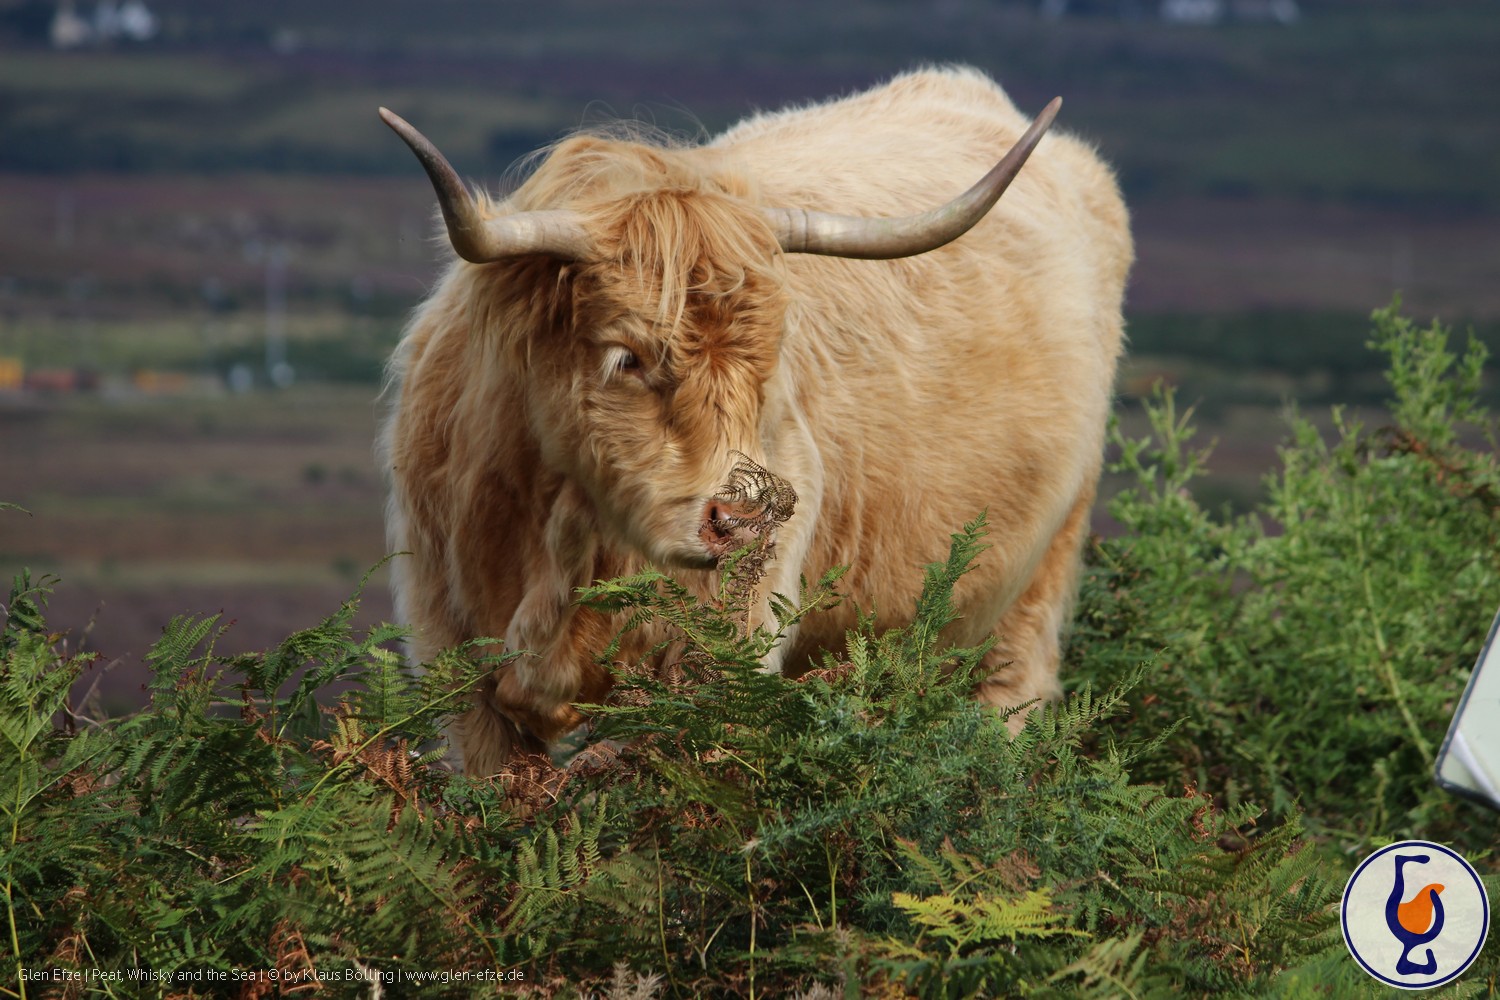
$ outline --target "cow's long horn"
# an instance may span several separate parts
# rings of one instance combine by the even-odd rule
[[[429,140],[401,117],[383,107],[378,110],[381,117],[409,146],[425,170],[436,192],[452,246],[460,257],[473,263],[487,263],[521,255],[540,254],[567,260],[577,260],[588,256],[591,242],[575,214],[567,211],[538,211],[512,214],[492,219],[482,217],[475,200],[444,156]]]
[[[845,216],[799,209],[769,208],[764,210],[783,250],[788,253],[806,253],[865,259],[890,259],[916,255],[942,246],[964,234],[985,215],[1005,191],[1055,118],[1063,100],[1059,97],[1050,102],[1010,151],[971,189],[939,208],[917,215],[899,218],[873,218]]]

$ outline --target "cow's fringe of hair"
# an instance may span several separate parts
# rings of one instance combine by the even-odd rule
[[[720,299],[747,294],[752,286],[780,285],[780,275],[772,263],[778,259],[773,233],[755,212],[750,212],[721,195],[667,193],[632,198],[630,203],[609,206],[618,216],[605,222],[618,235],[614,255],[616,265],[630,269],[646,295],[656,303],[655,321],[660,331],[669,336],[681,327],[691,297]]]
[[[711,299],[744,294],[749,287],[773,288],[781,285],[780,253],[772,230],[757,209],[754,189],[718,149],[676,146],[671,139],[637,124],[623,123],[615,128],[625,139],[582,133],[551,146],[544,160],[515,192],[501,202],[480,195],[482,212],[489,215],[562,207],[581,213],[599,251],[599,260],[579,263],[601,265],[600,273],[631,274],[639,290],[628,298],[652,304],[657,334],[669,340],[682,325],[692,297]]]

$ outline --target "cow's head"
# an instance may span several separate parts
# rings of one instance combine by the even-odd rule
[[[473,266],[475,330],[502,323],[510,328],[506,363],[515,367],[529,431],[545,463],[584,492],[610,534],[661,564],[707,568],[759,527],[787,516],[794,486],[776,476],[759,428],[767,390],[778,364],[786,307],[780,260],[784,252],[881,259],[921,254],[955,239],[977,222],[999,198],[1050,124],[1061,102],[1055,100],[988,175],[954,201],[919,216],[873,220],[759,205],[733,178],[705,172],[669,151],[585,137],[565,141],[501,209],[470,194],[441,153],[409,124],[383,108],[380,114],[417,155],[435,187],[454,251]]]

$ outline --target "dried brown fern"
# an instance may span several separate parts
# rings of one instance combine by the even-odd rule
[[[775,529],[792,517],[798,497],[789,482],[739,452],[734,452],[739,458],[715,500],[723,501],[727,509],[737,512],[719,519],[727,528],[744,530],[756,539],[753,547],[737,556],[730,566],[715,604],[730,613],[743,634],[748,633],[751,612],[756,604],[758,589],[775,555]]]

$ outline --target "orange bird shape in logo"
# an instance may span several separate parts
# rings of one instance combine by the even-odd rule
[[[1434,899],[1446,888],[1442,884],[1432,883],[1420,890],[1412,900],[1397,905],[1397,920],[1404,929],[1415,935],[1425,934],[1431,927],[1434,919]]]

